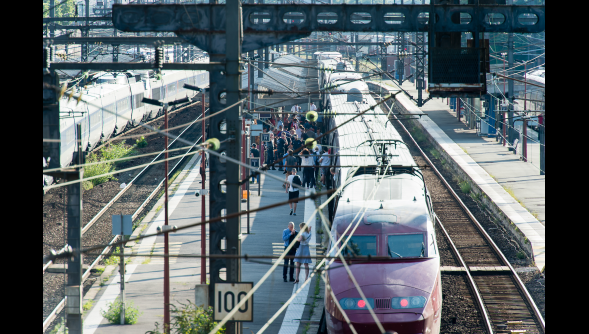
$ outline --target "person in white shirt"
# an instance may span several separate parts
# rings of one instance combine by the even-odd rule
[[[323,148],[323,152],[322,156],[319,160],[319,161],[321,165],[321,173],[322,173],[321,177],[321,181],[324,186],[325,184],[325,178],[327,173],[328,175],[328,169],[331,162],[331,158],[329,155],[328,150],[327,148]]]
[[[301,125],[298,125],[296,128],[295,133],[296,131],[297,138],[302,138],[302,132],[303,134],[301,127]]]
[[[310,109],[312,111],[316,111],[317,109],[317,108],[313,102],[311,102]]]
[[[296,104],[292,106],[291,111],[293,113],[297,113],[299,112],[299,108],[298,104]]]
[[[307,188],[313,188],[313,182],[312,184],[313,178],[313,155],[310,154],[309,150],[305,147],[299,154],[301,157],[301,166],[303,169],[303,185]]]
[[[281,127],[283,127],[283,122],[279,116],[277,121],[276,126],[279,130],[280,131],[282,131]]]

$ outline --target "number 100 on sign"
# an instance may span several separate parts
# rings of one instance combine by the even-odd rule
[[[238,283],[216,283],[214,291],[215,306],[214,309],[214,321],[220,321],[236,307],[253,287],[253,282],[240,282]],[[229,321],[249,322],[253,321],[253,294],[237,311]]]

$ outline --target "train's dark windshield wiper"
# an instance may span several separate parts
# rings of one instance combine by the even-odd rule
[[[389,245],[387,245],[389,257],[390,255],[392,259],[392,257],[393,257],[391,253],[392,253],[396,254],[399,258],[401,258],[403,257],[399,254],[393,251],[392,252]]]

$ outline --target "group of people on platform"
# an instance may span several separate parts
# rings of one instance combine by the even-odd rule
[[[324,187],[329,173],[329,168],[332,164],[332,155],[329,149],[323,145],[325,141],[322,135],[322,117],[317,118],[317,122],[310,122],[301,111],[301,107],[296,104],[291,107],[291,113],[286,114],[280,113],[273,114],[269,120],[264,122],[263,133],[269,133],[269,141],[262,143],[261,149],[264,150],[265,162],[271,170],[276,170],[276,164],[279,170],[285,174],[285,182],[281,185],[289,195],[290,205],[290,215],[296,215],[297,202],[296,200],[299,196],[299,188],[311,189],[316,187],[318,179]],[[260,150],[255,142],[251,147],[250,157],[256,158],[260,157]],[[317,139],[316,144],[311,148],[305,147],[305,141],[310,138]],[[311,102],[309,110],[316,111],[317,107]],[[256,180],[259,184],[259,173]],[[284,107],[279,109],[284,111]],[[296,174],[300,171],[301,175]]]
[[[269,133],[270,142],[260,142],[261,146],[255,143],[251,145],[250,157],[259,159],[261,149],[265,154],[265,163],[274,171],[277,164],[279,170],[285,173],[285,181],[282,186],[289,195],[290,215],[296,216],[296,211],[299,195],[299,188],[309,189],[316,187],[319,176],[322,186],[330,188],[336,183],[336,168],[332,166],[332,155],[329,149],[324,145],[325,141],[322,137],[322,117],[317,118],[317,122],[310,122],[297,104],[291,107],[289,115],[279,116],[274,113],[268,121],[264,122],[263,133]],[[289,282],[299,283],[301,262],[305,268],[305,281],[309,275],[309,264],[312,263],[310,256],[309,243],[311,236],[311,227],[303,223],[299,224],[299,231],[296,230],[294,222],[291,221],[283,232],[283,238],[285,250],[294,242],[288,254],[291,257],[284,260],[283,275],[284,282]],[[311,149],[305,147],[305,141],[309,138],[317,139],[316,145]],[[309,109],[316,112],[317,108],[312,102]],[[302,177],[296,172],[302,170]],[[257,174],[257,183],[261,182]],[[295,276],[295,262],[296,264],[296,280]],[[280,110],[286,110],[283,106]]]

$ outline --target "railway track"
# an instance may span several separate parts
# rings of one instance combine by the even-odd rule
[[[138,218],[162,188],[164,183],[163,163],[157,163],[162,161],[165,153],[165,148],[152,160],[92,218],[82,229],[83,238],[82,243],[84,248],[97,243],[112,244],[118,241],[118,236],[109,241],[110,237],[110,216],[114,214],[132,214],[133,222]],[[194,124],[203,116],[199,115],[196,119],[186,126],[177,136],[194,143],[185,150],[171,151],[168,158],[182,156],[169,171],[168,175],[172,176],[183,163],[188,155],[202,138],[201,127]],[[82,277],[83,283],[90,276],[91,272],[105,256],[111,252],[111,246],[107,246],[98,256],[84,256],[84,263],[91,262]],[[43,325],[43,332],[49,327],[66,304],[66,297],[64,297],[44,320]],[[184,147],[175,138],[168,146],[169,150]],[[132,193],[137,196],[137,193],[144,194],[139,205],[135,198],[128,204]],[[45,291],[45,275],[49,275],[46,271],[52,263],[51,261],[43,265],[44,285]],[[87,235],[100,234],[99,240],[88,241]],[[56,291],[63,291],[63,281]],[[156,181],[159,175],[161,180],[157,183],[152,182],[155,176]]]
[[[439,229],[445,237],[455,261],[459,263],[457,267],[446,268],[453,275],[464,275],[470,292],[483,321],[483,327],[487,333],[545,333],[545,321],[526,287],[511,264],[482,226],[439,171],[413,138],[401,121],[396,116],[390,115],[390,120],[395,121],[411,141],[406,141],[408,145],[413,146],[420,156],[431,169],[425,170],[424,175],[431,173],[438,181],[437,186],[427,185],[432,193],[432,199]]]

